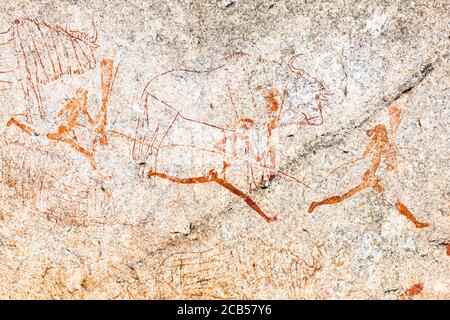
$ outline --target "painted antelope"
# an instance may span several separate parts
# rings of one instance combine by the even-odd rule
[[[216,183],[240,198],[267,222],[276,220],[275,216],[269,217],[252,198],[233,182],[234,176],[241,177],[245,171],[246,183],[251,189],[268,187],[274,178],[279,174],[290,177],[277,169],[277,150],[281,128],[304,125],[319,125],[323,123],[322,105],[328,94],[322,83],[294,65],[295,57],[287,64],[258,57],[242,52],[236,52],[226,57],[215,67],[205,70],[182,68],[169,70],[155,77],[148,82],[141,96],[141,115],[138,119],[133,147],[133,159],[138,163],[140,175],[152,179],[156,178],[165,179],[178,184],[189,184]],[[306,115],[307,111],[317,113],[313,117]]]

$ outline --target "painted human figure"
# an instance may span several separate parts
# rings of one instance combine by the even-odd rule
[[[376,125],[373,129],[368,130],[367,134],[371,139],[361,158],[371,157],[370,166],[365,172],[362,177],[362,182],[357,185],[346,192],[340,195],[329,197],[321,201],[313,201],[307,212],[312,213],[318,206],[327,205],[338,203],[346,199],[367,188],[372,188],[380,193],[384,191],[384,187],[380,184],[381,178],[376,175],[382,161],[385,163],[387,171],[396,173],[398,172],[397,153],[397,146],[393,139],[396,135],[399,124],[401,120],[402,110],[396,106],[389,107],[390,137],[389,137],[387,129],[385,125],[381,124]],[[409,220],[418,228],[429,227],[428,223],[421,222],[416,219],[410,211],[401,201],[398,197],[395,200],[395,206],[398,212],[403,215]]]
[[[98,166],[95,157],[97,143],[103,146],[107,145],[107,132],[106,128],[107,120],[107,107],[110,95],[118,69],[113,67],[113,61],[104,59],[100,62],[101,72],[102,96],[101,107],[95,117],[91,117],[88,108],[88,101],[87,96],[89,92],[85,89],[77,89],[75,96],[63,107],[58,112],[57,117],[60,121],[57,128],[56,132],[48,133],[44,135],[50,140],[63,142],[85,156],[88,160],[91,166],[92,170],[98,173]],[[89,146],[85,147],[80,144],[77,138],[76,128],[86,127],[90,133],[95,134]],[[31,127],[13,118],[8,121],[7,126],[15,125],[28,134],[40,135]],[[87,122],[87,127],[80,122],[80,117],[84,117]]]

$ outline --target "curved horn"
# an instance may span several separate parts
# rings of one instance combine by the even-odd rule
[[[94,20],[92,20],[92,33],[93,34],[89,35],[89,41],[92,43],[96,43],[98,38],[98,34],[95,24]]]

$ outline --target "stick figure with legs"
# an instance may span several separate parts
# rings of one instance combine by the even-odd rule
[[[336,204],[345,200],[367,188],[372,188],[381,193],[386,189],[380,184],[381,178],[376,175],[381,163],[384,161],[387,171],[396,173],[398,172],[397,153],[397,145],[393,139],[396,137],[397,131],[402,115],[402,110],[397,106],[390,106],[389,110],[390,134],[388,136],[388,131],[385,125],[381,124],[377,124],[374,128],[367,131],[367,135],[372,138],[365,150],[362,157],[349,163],[371,157],[370,166],[365,172],[362,177],[362,182],[357,185],[346,192],[335,196],[329,197],[321,201],[313,201],[307,212],[312,213],[318,207],[324,205]],[[418,228],[424,228],[430,225],[427,223],[418,221],[406,206],[402,202],[397,196],[395,203],[396,210],[414,224]]]

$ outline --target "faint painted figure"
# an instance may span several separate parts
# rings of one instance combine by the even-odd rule
[[[232,248],[222,244],[217,244],[205,250],[179,252],[169,255],[162,260],[157,270],[156,277],[157,299],[263,299],[268,291],[278,294],[280,298],[298,299],[302,297],[302,289],[306,287],[311,279],[322,267],[317,253],[303,257],[288,246],[282,247],[273,245],[260,238],[244,237],[239,238],[241,244],[239,248]]]
[[[80,31],[68,29],[48,24],[44,21],[30,18],[15,19],[8,29],[0,33],[0,54],[3,58],[0,62],[0,91],[10,90],[16,87],[20,88],[28,102],[28,106],[23,114],[28,122],[32,123],[32,115],[37,113],[44,118],[47,114],[41,91],[42,87],[51,82],[60,79],[63,75],[80,74],[96,66],[95,50],[97,46],[97,33],[95,29],[92,35]],[[32,109],[37,107],[37,112]]]

